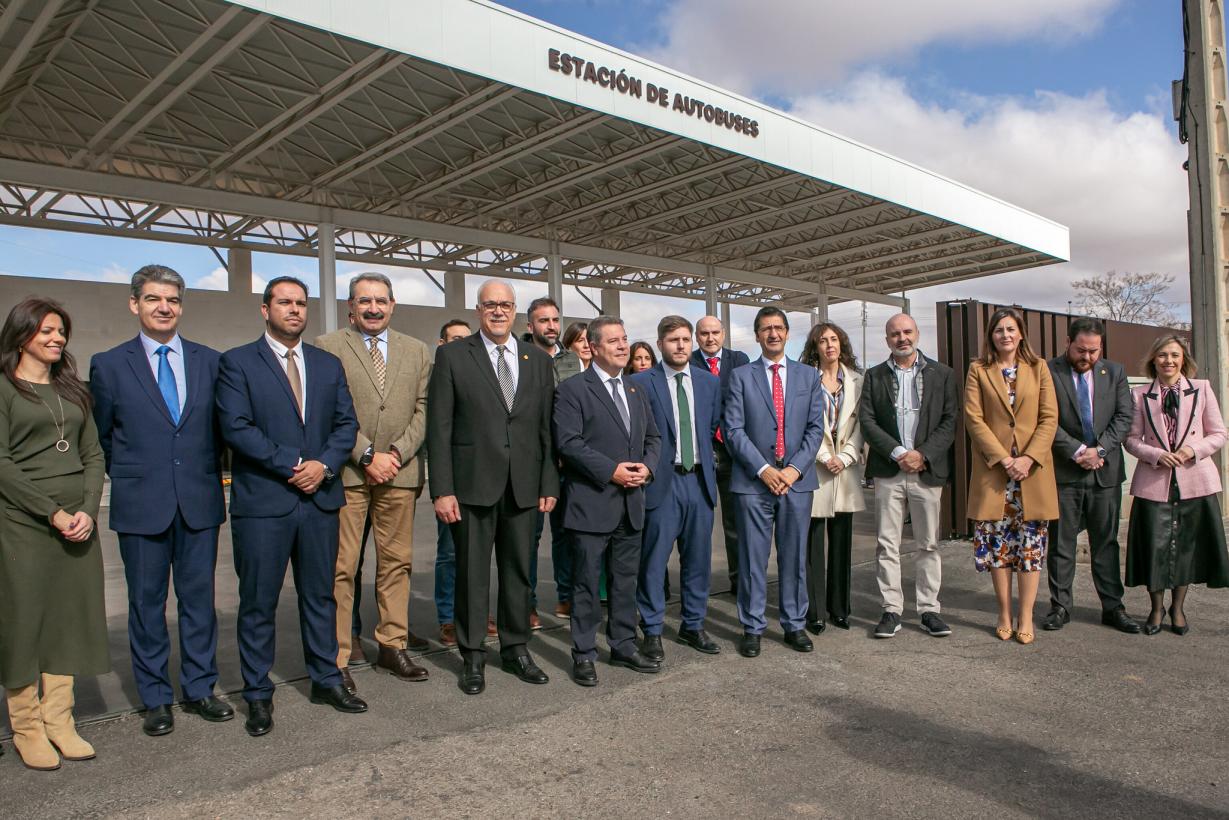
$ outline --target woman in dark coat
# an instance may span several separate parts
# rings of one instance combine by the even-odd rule
[[[73,357],[66,351],[71,332],[70,317],[57,302],[32,297],[13,307],[0,333],[0,502],[0,678],[6,693],[14,744],[26,767],[42,770],[59,769],[60,759],[83,760],[94,757],[94,749],[76,733],[73,717],[73,676],[102,674],[109,670],[101,553],[96,530],[105,466],[86,388],[77,377]]]

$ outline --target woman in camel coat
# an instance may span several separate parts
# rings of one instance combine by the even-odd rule
[[[1005,641],[1014,635],[1022,645],[1034,641],[1033,610],[1048,541],[1048,522],[1060,515],[1051,448],[1057,428],[1057,403],[1047,363],[1030,350],[1022,317],[1014,308],[1001,308],[993,314],[988,325],[981,358],[971,364],[965,389],[965,424],[972,443],[973,463],[968,496],[968,517],[975,522],[975,563],[978,571],[990,571],[999,608],[996,636]],[[1011,579],[1014,572],[1019,590],[1018,629],[1012,630]]]

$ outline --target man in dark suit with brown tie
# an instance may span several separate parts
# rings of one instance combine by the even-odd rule
[[[488,616],[491,550],[495,552],[499,584],[497,617],[502,668],[528,683],[543,684],[549,679],[528,654],[530,598],[529,564],[537,512],[550,513],[559,495],[559,479],[551,452],[550,419],[554,382],[550,358],[532,345],[519,344],[511,331],[516,312],[515,295],[508,283],[490,279],[479,289],[477,309],[479,333],[439,348],[428,391],[427,434],[430,489],[438,519],[451,526],[456,548],[455,626],[465,665],[458,685],[467,694],[478,694],[485,689],[483,640]]]

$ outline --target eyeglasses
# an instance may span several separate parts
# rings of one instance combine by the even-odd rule
[[[492,313],[498,310],[505,313],[512,313],[515,309],[515,303],[508,301],[487,301],[479,303],[479,307],[483,312]]]

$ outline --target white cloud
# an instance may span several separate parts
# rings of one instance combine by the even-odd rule
[[[228,273],[225,267],[219,266],[214,268],[211,272],[197,279],[191,286],[192,288],[219,291],[224,291],[228,290],[229,284]]]
[[[801,92],[842,77],[849,68],[908,57],[928,44],[998,43],[1040,38],[1051,41],[1081,37],[1095,31],[1120,0],[1032,0],[1023,3],[1000,0],[900,0],[863,3],[840,0],[677,0],[663,16],[666,43],[649,51],[655,59],[725,87],[787,95]]]

